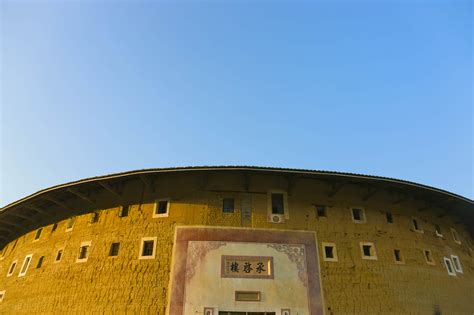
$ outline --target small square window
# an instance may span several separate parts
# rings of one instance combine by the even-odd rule
[[[443,237],[442,233],[441,228],[438,224],[435,224],[435,232],[436,236],[441,237]]]
[[[96,211],[91,214],[91,218],[90,223],[93,224],[98,222],[99,221],[100,213],[101,212]]]
[[[271,196],[271,210],[272,214],[284,214],[284,197],[283,193],[272,193]]]
[[[38,261],[36,268],[37,269],[41,268],[44,261],[45,256],[41,256]]]
[[[160,217],[168,217],[169,213],[169,200],[167,199],[160,199],[162,200],[157,200],[155,201],[153,217],[155,218]]]
[[[72,231],[76,220],[76,217],[70,217],[68,221],[66,226],[66,230],[64,231],[68,232]]]
[[[58,226],[58,223],[54,223],[52,227],[51,233],[55,232]]]
[[[363,259],[372,260],[377,260],[377,256],[374,244],[370,242],[361,242],[360,244],[362,257]]]
[[[34,241],[36,241],[40,239],[43,229],[44,228],[41,228],[37,229],[37,230],[35,234]]]
[[[55,261],[56,262],[57,262],[61,261],[63,253],[63,250],[61,249],[59,249],[56,254]]]
[[[463,273],[462,267],[459,259],[458,256],[452,255],[451,254],[452,263],[453,261],[454,270],[458,273]]]
[[[130,205],[124,205],[119,208],[119,212],[118,215],[120,217],[127,217],[129,213],[130,207]]]
[[[17,260],[16,260],[12,262],[9,269],[8,270],[7,277],[11,276],[14,272],[15,268],[17,264]]]
[[[393,216],[391,212],[386,212],[386,217],[387,223],[393,224],[391,223],[393,223]]]
[[[233,213],[234,211],[234,199],[232,198],[224,198],[223,201],[223,213]]]
[[[91,241],[86,241],[88,242],[82,242],[80,246],[78,257],[76,260],[76,262],[86,262],[88,258],[89,254],[89,250],[91,245]]]
[[[2,302],[4,300],[5,294],[6,291],[4,290],[2,291],[0,291],[0,302]]]
[[[446,268],[449,275],[454,276],[456,276],[456,274],[453,268],[452,263],[450,259],[446,257],[443,257],[443,258],[445,265]]]
[[[326,208],[326,206],[316,206],[316,214],[318,218],[327,217]]]
[[[322,243],[323,253],[323,260],[326,261],[338,261],[336,246],[336,244],[334,243],[328,243],[324,242]]]
[[[157,237],[144,237],[146,238],[142,238],[141,243],[140,250],[139,259],[154,259],[155,257],[156,247]]]
[[[395,263],[399,264],[403,264],[404,263],[404,259],[403,258],[400,250],[398,249],[394,249],[394,255]]]
[[[425,260],[427,264],[433,265],[435,264],[432,254],[431,250],[428,249],[424,249],[424,254]]]
[[[417,218],[412,218],[412,222],[414,231],[421,233],[423,233],[423,228],[422,230],[421,224]]]
[[[455,229],[451,228],[451,230],[454,242],[459,243],[457,244],[461,244],[461,242],[458,235],[457,231]]]
[[[363,208],[351,208],[352,220],[357,223],[362,223],[366,221],[365,212]]]
[[[32,258],[32,254],[25,256],[25,258],[23,264],[20,270],[20,272],[18,276],[21,277],[25,275],[27,271]]]
[[[120,243],[112,243],[109,251],[109,255],[110,257],[114,257],[118,256],[120,245]]]

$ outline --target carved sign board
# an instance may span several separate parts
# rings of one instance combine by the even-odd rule
[[[273,257],[265,256],[235,256],[223,255],[221,258],[221,277],[226,278],[251,278],[272,279],[274,278],[273,271]]]

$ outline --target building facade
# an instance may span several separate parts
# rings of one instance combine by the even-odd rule
[[[474,204],[472,200],[435,188],[395,179],[334,172],[253,167],[191,167],[185,168],[141,170],[92,178],[48,188],[4,207],[0,212],[0,313],[82,313],[86,312],[227,315],[381,314],[472,314],[474,310],[474,264],[472,238],[474,230]]]

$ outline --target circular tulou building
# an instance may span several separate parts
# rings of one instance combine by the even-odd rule
[[[472,237],[474,233],[474,204],[472,200],[440,189],[392,178],[322,171],[253,167],[228,166],[224,167],[193,167],[141,170],[86,179],[45,189],[8,205],[0,209],[0,313],[128,313],[234,315],[378,314],[474,314],[474,266]]]

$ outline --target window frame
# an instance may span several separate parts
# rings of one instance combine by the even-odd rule
[[[448,257],[443,257],[444,264],[448,275],[452,276],[456,276],[456,272],[454,268],[453,264],[450,258]],[[451,273],[449,270],[448,263],[451,268]]]
[[[333,262],[337,262],[338,260],[337,250],[336,243],[330,242],[322,242],[321,245],[322,250],[323,254],[323,261]],[[327,257],[326,254],[326,247],[331,247],[333,248],[332,253],[333,251],[333,257]]]
[[[83,241],[85,242],[81,242],[79,249],[79,253],[76,259],[76,263],[82,263],[87,262],[88,259],[90,255],[91,243],[91,241]],[[86,247],[86,257],[82,258],[81,258],[82,248]]]
[[[110,244],[108,257],[111,258],[117,258],[119,254],[120,250],[120,242],[113,242]],[[114,244],[118,244],[117,254],[115,255],[111,255],[112,253],[112,249],[114,245]]]
[[[123,218],[128,217],[130,213],[131,205],[123,205],[119,207],[118,216],[119,218]],[[127,214],[125,215],[124,216],[124,211]],[[126,210],[126,211],[123,210],[127,209]]]
[[[155,259],[156,253],[157,242],[157,238],[156,236],[154,237],[142,237],[140,243],[139,255],[138,259],[140,260],[151,259]],[[145,241],[153,241],[153,250],[152,255],[148,256],[143,256],[143,250]]]
[[[426,264],[431,265],[435,265],[435,260],[432,252],[431,249],[428,249],[424,248],[423,250],[423,254]],[[429,261],[427,256],[426,253],[429,253],[429,257],[431,257],[431,261]]]
[[[438,237],[443,238],[442,230],[440,226],[440,225],[435,223],[434,225],[435,227],[435,235]],[[438,233],[438,229],[439,227],[439,231]]]
[[[31,263],[33,254],[32,253],[27,255],[26,255],[23,261],[23,263],[20,269],[20,271],[18,275],[18,277],[22,277],[25,276]],[[26,267],[25,265],[26,263]]]
[[[397,248],[394,248],[393,251],[394,258],[394,262],[397,264],[405,264],[404,254],[403,256],[401,249]],[[396,255],[396,251],[398,251],[400,259],[400,260],[395,259],[397,258]]]
[[[222,199],[222,213],[225,214],[230,214],[235,213],[235,198],[231,197],[226,197]],[[228,200],[232,200],[232,211],[226,211],[226,201],[230,201]]]
[[[459,257],[456,255],[451,255],[452,264],[453,268],[456,273],[461,273],[462,275],[463,271],[462,266]],[[456,260],[458,264],[455,263],[455,259]],[[459,266],[459,270],[458,268]]]
[[[4,298],[5,298],[6,290],[2,290],[1,292],[0,290],[0,303],[3,302]]]
[[[287,191],[281,190],[270,190],[268,191],[267,192],[267,221],[273,223],[272,216],[279,215],[277,216],[282,216],[283,220],[277,223],[284,223],[284,220],[288,220],[290,211],[289,206],[288,195]],[[273,213],[273,208],[272,195],[274,194],[282,194],[283,196],[283,213],[281,214]]]
[[[418,233],[422,233],[423,235],[424,231],[422,225],[420,223],[421,220],[416,217],[411,217],[411,224],[412,222],[413,231],[417,232]],[[416,222],[417,228],[415,225],[415,220]]]
[[[35,235],[33,241],[34,242],[35,242],[39,241],[43,232],[43,229],[45,228],[41,227],[37,229],[35,233]]]
[[[17,258],[16,260],[12,261],[7,270],[7,275],[5,276],[9,277],[13,275],[16,269],[18,262]]]
[[[170,208],[170,204],[171,202],[170,198],[162,198],[160,199],[155,199],[154,201],[153,214],[153,218],[158,218],[169,217]],[[165,201],[167,202],[166,209],[166,213],[157,213],[157,212],[159,209],[159,203]]]
[[[374,243],[372,242],[360,242],[360,246],[361,254],[362,259],[369,260],[378,260],[378,258],[376,248]],[[365,255],[364,250],[364,246],[371,246],[371,247],[373,250],[373,255],[367,256]]]
[[[351,218],[354,223],[362,224],[367,222],[367,219],[364,207],[355,206],[351,206],[353,207],[350,207],[350,212]],[[361,213],[362,217],[360,220],[356,220],[354,217],[354,213],[353,210],[361,210]]]
[[[76,223],[76,219],[77,220],[76,216],[73,216],[71,217],[67,220],[65,232],[71,232],[73,230]],[[69,224],[72,220],[72,224],[70,227]]]
[[[461,241],[459,237],[459,234],[456,229],[452,228],[450,228],[451,232],[454,242],[460,245],[461,243]]]
[[[54,263],[58,263],[62,261],[64,254],[64,248],[58,248],[55,253],[54,259]],[[58,254],[61,250],[61,254],[59,260],[58,258],[57,260]]]

